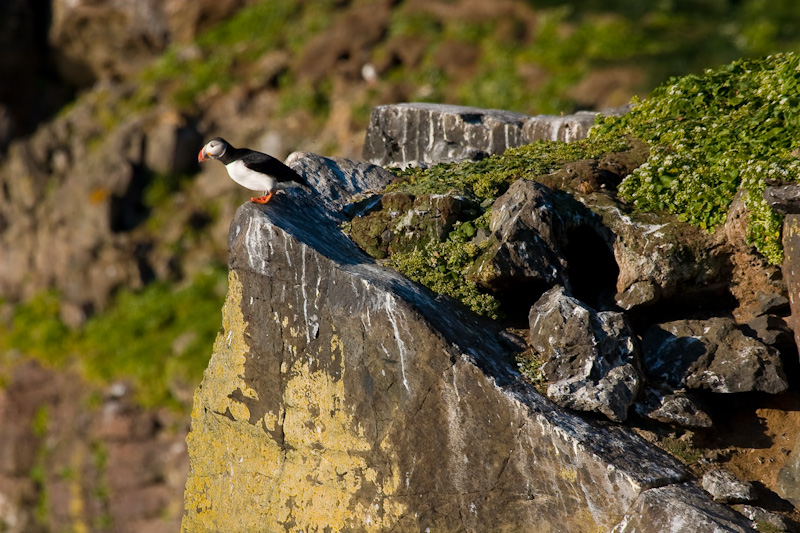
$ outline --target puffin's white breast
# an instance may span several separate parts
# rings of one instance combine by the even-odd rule
[[[229,176],[238,184],[248,189],[255,191],[260,191],[271,192],[275,190],[276,180],[271,176],[253,171],[247,168],[242,161],[234,161],[226,165]]]

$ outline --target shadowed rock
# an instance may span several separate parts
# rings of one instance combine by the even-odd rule
[[[779,355],[774,349],[751,337],[746,336],[731,318],[716,317],[706,320],[680,320],[653,326],[643,333],[642,342],[644,370],[650,379],[667,383],[673,387],[685,387],[697,389],[709,389],[714,392],[723,393],[758,391],[777,393],[785,391],[788,386]]]
[[[596,312],[574,298],[567,295],[562,287],[555,287],[544,294],[530,310],[530,344],[544,362],[543,373],[548,385],[547,396],[561,406],[584,411],[601,412],[614,421],[624,421],[627,417],[627,412],[639,391],[642,381],[637,368],[638,349],[633,332],[628,327],[621,313],[611,312]]]
[[[484,252],[469,273],[469,277],[494,292],[513,291],[516,297],[529,296],[537,293],[532,288],[538,289],[538,295],[556,283],[565,284],[564,271],[567,263],[560,252],[562,237],[564,233],[563,225],[555,208],[550,191],[547,187],[533,181],[519,180],[511,185],[506,193],[496,200],[492,207],[490,225],[491,236]],[[524,303],[531,306],[532,300]]]

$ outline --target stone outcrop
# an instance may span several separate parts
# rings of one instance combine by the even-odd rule
[[[800,347],[800,214],[787,214],[784,220],[782,239],[785,256],[782,268],[790,301],[791,311],[791,316],[787,321],[794,334],[795,343]]]
[[[637,414],[663,423],[693,429],[712,428],[712,420],[706,411],[700,406],[697,398],[689,392],[681,390],[674,390],[668,387],[647,386],[641,399],[634,406]]]
[[[565,234],[564,225],[555,207],[549,188],[532,181],[518,180],[493,204],[489,227],[490,235],[485,245],[486,250],[475,264],[470,275],[476,281],[494,292],[513,291],[518,295],[531,292],[530,287],[535,285],[539,294],[556,283],[567,284],[565,276],[566,262],[561,251]]]
[[[430,164],[483,158],[488,155],[502,153],[508,148],[521,146],[539,140],[556,140],[569,141],[585,138],[596,117],[596,112],[585,112],[564,116],[533,116],[502,110],[491,110],[462,106],[422,103],[405,103],[375,107],[372,112],[363,150],[363,159],[382,166],[404,167],[410,164]],[[602,112],[606,114],[618,114],[626,112],[626,107]]]
[[[439,242],[445,239],[455,223],[461,220],[464,212],[474,211],[474,204],[466,198],[446,195],[413,195],[402,193],[388,193],[370,199],[367,209],[375,209],[375,214],[368,216],[363,209],[360,216],[353,217],[351,221],[351,237],[363,250],[376,259],[383,259],[392,253],[406,252],[432,241]]]
[[[187,484],[183,531],[324,530],[545,530],[556,524],[565,531],[679,531],[682,517],[689,516],[696,531],[747,531],[747,521],[687,483],[684,468],[625,429],[584,420],[559,409],[538,394],[515,371],[496,329],[375,263],[337,229],[342,218],[298,193],[277,196],[266,208],[248,204],[239,209],[231,225],[229,293],[223,312],[223,325],[203,381],[196,391],[189,442],[191,470]],[[337,180],[335,168],[306,176],[314,185]],[[294,168],[303,168],[304,160],[294,160]]]
[[[724,469],[712,469],[704,474],[701,481],[702,488],[711,494],[715,501],[726,503],[741,503],[750,502],[755,499],[755,493],[752,484],[740,481],[732,472]]]
[[[544,294],[530,310],[530,345],[543,363],[543,375],[548,384],[547,396],[559,405],[576,410],[598,412],[617,422],[627,419],[628,410],[641,389],[642,380],[638,367],[639,350],[637,340],[621,313],[608,311],[599,313],[564,292],[563,287],[555,287]]]
[[[672,485],[645,492],[635,503],[618,527],[614,529],[615,533],[637,533],[647,531],[676,531],[752,532],[751,524],[744,520],[732,510],[705,499],[705,493],[694,484],[687,483],[682,485]],[[662,501],[669,501],[671,506],[667,508],[663,507]]]
[[[673,387],[687,387],[691,389],[705,389],[720,393],[760,391],[776,394],[789,388],[778,352],[756,339],[746,336],[731,318],[716,317],[708,320],[680,320],[652,326],[642,334],[643,360],[644,371],[653,381],[666,383]]]
[[[170,279],[195,272],[189,262],[175,257],[183,253],[187,227],[214,233],[208,206],[228,215],[220,224],[223,231],[195,246],[197,268],[205,268],[210,261],[224,262],[225,250],[215,237],[223,238],[236,204],[225,194],[237,185],[215,174],[214,183],[199,177],[193,185],[191,200],[182,195],[170,195],[171,188],[176,188],[176,175],[197,170],[197,152],[203,141],[194,123],[169,108],[160,108],[135,116],[123,116],[111,131],[104,128],[96,117],[108,111],[109,101],[118,103],[124,88],[110,85],[85,94],[81,103],[40,129],[30,138],[14,142],[0,165],[0,246],[4,250],[0,264],[0,292],[8,303],[27,299],[44,290],[55,289],[60,293],[63,318],[72,326],[80,325],[87,315],[105,309],[110,295],[121,287],[136,289],[154,279]],[[163,190],[161,202],[169,204],[167,216],[157,216],[148,189]],[[153,233],[143,224],[148,219]]]

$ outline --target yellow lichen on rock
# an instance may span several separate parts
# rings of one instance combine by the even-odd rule
[[[390,527],[406,509],[392,498],[399,485],[399,476],[380,472],[366,463],[365,457],[371,448],[362,427],[355,423],[347,405],[343,345],[335,334],[331,337],[329,357],[335,371],[317,368],[312,362],[322,354],[298,354],[289,365],[281,367],[288,374],[279,413],[268,413],[255,424],[250,424],[250,410],[232,394],[238,391],[247,398],[258,399],[258,393],[246,384],[245,363],[249,349],[245,340],[245,324],[241,309],[243,286],[233,270],[229,277],[229,293],[224,307],[223,328],[215,343],[214,353],[201,385],[196,391],[192,416],[192,430],[187,439],[192,467],[186,486],[183,531],[336,531],[353,527],[370,531]],[[368,484],[372,486],[359,494],[374,494],[369,500],[356,495]],[[282,443],[275,440],[276,429],[282,430]],[[294,347],[286,347],[286,353],[295,353]]]
[[[244,336],[246,325],[241,310],[242,286],[235,271],[230,271],[229,276],[229,290],[223,309],[223,332],[218,335],[214,345],[212,356],[204,373],[203,385],[198,393],[202,394],[203,403],[206,408],[218,413],[225,413],[228,409],[235,420],[249,420],[249,411],[245,405],[228,397],[231,392],[239,390],[247,398],[258,399],[257,393],[245,383],[242,377],[245,373],[244,366],[249,349]],[[195,401],[195,409],[199,403]]]

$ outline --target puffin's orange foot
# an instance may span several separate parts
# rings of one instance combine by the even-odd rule
[[[270,193],[266,195],[259,197],[254,197],[249,200],[253,203],[261,204],[265,204],[268,203],[271,198],[273,197],[274,193]]]

